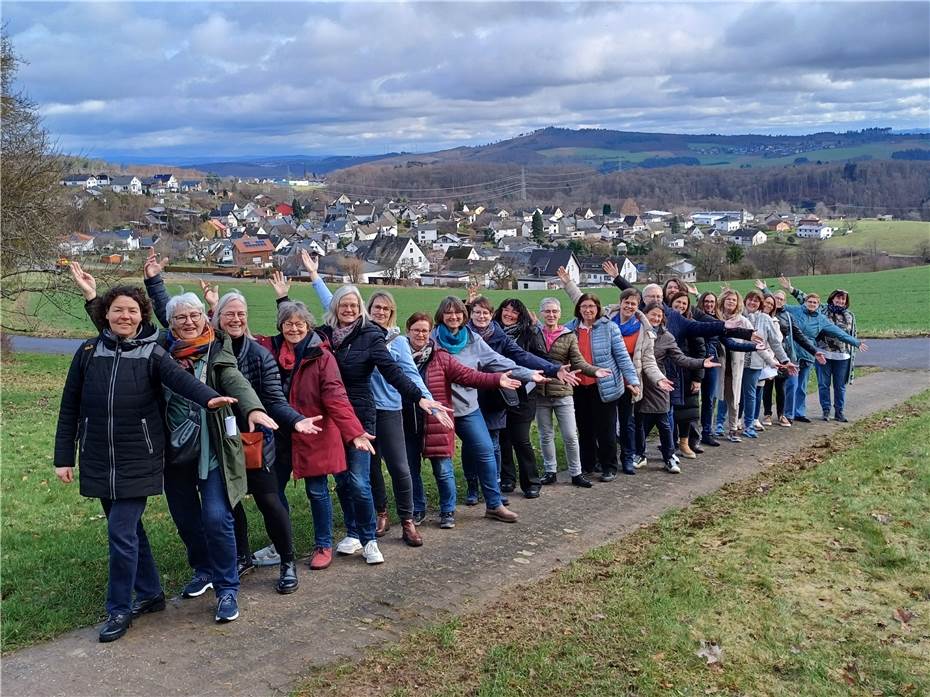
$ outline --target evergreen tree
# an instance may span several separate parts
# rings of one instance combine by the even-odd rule
[[[532,235],[535,240],[540,243],[545,242],[545,233],[543,219],[539,210],[534,212],[532,219]]]
[[[304,217],[304,213],[300,204],[297,198],[295,197],[292,202],[291,206],[293,210],[292,214],[295,220],[299,221]]]
[[[608,203],[604,203],[602,209],[602,214],[606,216],[606,215],[610,215],[612,211],[611,205]]]
[[[680,234],[680,225],[679,220],[677,216],[676,216],[671,219],[670,226],[670,235],[676,236]]]

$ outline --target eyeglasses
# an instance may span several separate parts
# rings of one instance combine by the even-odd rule
[[[298,321],[297,322],[287,321],[282,324],[283,329],[293,329],[300,330],[307,329],[308,325],[306,323]]]
[[[172,319],[176,322],[180,324],[184,324],[189,321],[195,324],[201,320],[204,314],[200,312],[193,312],[187,315],[175,315]]]
[[[235,318],[244,319],[247,317],[247,313],[243,311],[238,312],[230,311],[222,312],[220,316],[225,319],[231,319]]]
[[[428,334],[430,331],[430,329],[411,329],[410,328],[409,333],[414,334]]]

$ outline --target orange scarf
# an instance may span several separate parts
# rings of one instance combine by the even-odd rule
[[[203,357],[208,352],[209,348],[215,337],[214,329],[208,322],[201,335],[192,339],[181,339],[177,338],[173,329],[169,335],[172,340],[170,343],[170,351],[173,358],[180,364],[185,367],[193,366],[193,362]]]

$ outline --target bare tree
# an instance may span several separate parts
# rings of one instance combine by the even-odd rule
[[[353,284],[358,284],[362,276],[363,264],[362,260],[356,257],[344,257],[339,264],[340,268],[349,278],[349,282]]]
[[[695,266],[699,278],[706,280],[720,280],[726,265],[725,245],[712,241],[702,241],[696,245],[691,261]]]
[[[824,248],[823,241],[819,239],[804,239],[799,242],[797,252],[799,261],[804,265],[810,275],[816,275],[818,270],[822,271],[826,261],[826,256]]]

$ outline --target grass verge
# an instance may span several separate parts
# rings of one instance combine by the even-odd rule
[[[731,485],[683,510],[671,513],[619,542],[596,549],[544,581],[512,589],[494,605],[422,630],[394,645],[371,652],[362,660],[319,669],[296,693],[301,696],[325,692],[336,695],[750,695],[922,695],[930,693],[930,503],[930,392],[924,392],[893,411],[863,421],[746,481]]]

